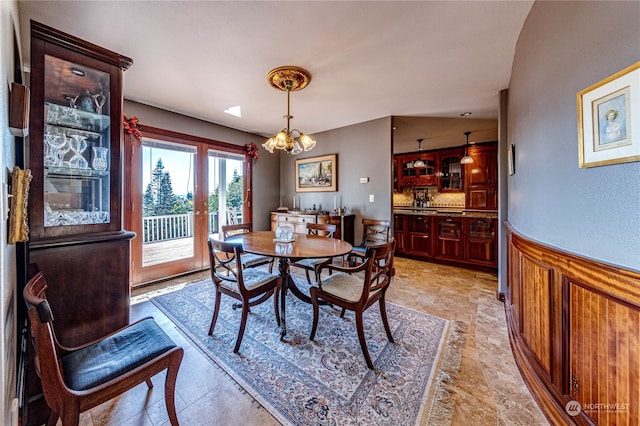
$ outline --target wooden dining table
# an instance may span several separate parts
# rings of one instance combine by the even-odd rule
[[[308,258],[318,258],[339,257],[347,254],[352,250],[352,246],[347,242],[338,239],[306,234],[294,234],[294,242],[277,242],[274,231],[259,231],[234,235],[228,240],[236,242],[242,242],[244,252],[278,258],[278,266],[282,279],[282,283],[280,303],[281,341],[287,334],[286,321],[286,295],[288,290],[302,301],[311,304],[311,298],[305,294],[297,287],[290,274],[290,262]]]

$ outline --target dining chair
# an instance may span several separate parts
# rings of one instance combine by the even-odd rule
[[[364,260],[366,249],[369,245],[374,245],[388,242],[390,238],[390,232],[391,224],[389,220],[380,220],[363,218],[362,221],[363,229],[362,240],[359,245],[355,246],[346,258],[350,266],[355,266],[356,263]]]
[[[294,261],[289,265],[304,269],[307,280],[310,285],[312,285],[310,277],[310,271],[316,271],[316,268],[323,264],[332,262],[333,258],[305,258]],[[333,236],[337,228],[335,224],[323,224],[307,223],[306,226],[308,235],[313,235],[321,237],[333,238]],[[316,283],[318,279],[316,275]]]
[[[175,344],[152,318],[148,317],[118,330],[100,339],[75,347],[65,347],[58,342],[53,327],[54,316],[45,294],[47,284],[43,273],[38,271],[28,282],[23,291],[23,295],[27,308],[36,358],[36,371],[40,378],[45,400],[51,411],[47,425],[54,426],[60,418],[64,426],[78,426],[80,413],[114,398],[143,382],[151,389],[153,385],[151,377],[166,370],[164,394],[166,408],[171,425],[178,426],[174,397],[176,380],[184,350]]]
[[[388,323],[385,300],[386,292],[391,283],[395,245],[395,239],[379,245],[369,245],[366,249],[363,263],[353,267],[330,264],[322,264],[317,268],[318,286],[311,287],[310,292],[313,308],[313,324],[309,340],[314,340],[318,325],[320,300],[330,305],[342,307],[342,317],[345,309],[355,312],[356,328],[361,348],[368,367],[373,370],[373,365],[367,347],[364,332],[364,311],[378,301],[383,324],[388,340],[395,343]],[[335,273],[322,277],[320,272],[326,268]]]
[[[208,334],[213,335],[219,312],[222,294],[229,296],[241,303],[232,305],[233,310],[241,306],[242,311],[240,327],[233,352],[237,353],[241,345],[250,308],[266,301],[273,295],[274,307],[276,322],[280,325],[278,297],[281,286],[281,275],[275,274],[258,269],[242,267],[243,248],[242,243],[238,242],[221,241],[209,238],[208,245],[212,280],[215,286],[215,306]]]
[[[274,258],[272,257],[248,253],[243,253],[242,259],[244,260],[242,264],[244,268],[250,268],[268,264],[269,266],[269,272],[271,273],[273,269]],[[247,222],[245,223],[226,225],[221,226],[223,237],[225,241],[237,235],[244,233],[252,232],[252,223]]]

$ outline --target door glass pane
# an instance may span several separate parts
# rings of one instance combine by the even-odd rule
[[[212,150],[208,150],[208,168],[209,234],[219,234],[221,225],[243,223],[243,206],[245,197],[243,185],[243,168],[244,156]]]
[[[143,172],[142,217],[142,241],[143,245],[142,266],[144,267],[186,258],[194,257],[194,205],[193,201],[194,187],[194,167],[197,151],[196,147],[143,138],[142,143]]]
[[[106,73],[45,54],[45,74],[44,78],[45,96],[44,114],[45,118],[43,163],[44,167],[44,227],[106,223],[110,223],[110,187],[109,170],[110,122],[107,92],[110,84],[110,76]]]

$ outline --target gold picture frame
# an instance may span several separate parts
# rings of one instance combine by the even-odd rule
[[[295,162],[295,192],[326,192],[337,191],[337,154],[332,154],[323,156],[315,157],[304,159],[297,159]]]
[[[629,162],[640,161],[640,120],[636,119],[640,116],[640,61],[577,93],[579,161],[579,167],[584,168],[601,166]]]

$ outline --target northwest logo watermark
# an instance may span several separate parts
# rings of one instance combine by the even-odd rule
[[[615,413],[628,412],[629,408],[629,403],[587,403],[581,404],[574,400],[569,400],[565,406],[565,411],[571,416],[577,416],[583,411],[587,413]]]

